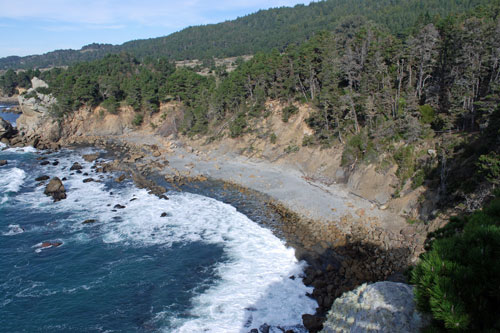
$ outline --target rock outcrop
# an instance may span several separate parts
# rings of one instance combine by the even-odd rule
[[[50,181],[46,187],[44,193],[45,194],[53,197],[55,203],[56,202],[66,198],[66,191],[64,186],[62,182],[58,177],[53,177]]]
[[[6,138],[8,139],[15,135],[16,134],[16,130],[14,129],[10,123],[2,118],[0,118],[0,139]]]
[[[28,89],[25,94],[19,96],[18,101],[22,114],[18,119],[16,123],[19,130],[27,136],[31,136],[37,134],[43,134],[49,141],[58,141],[60,134],[60,128],[58,122],[50,121],[49,110],[57,101],[51,94],[42,94],[36,90],[40,88],[47,88],[48,86],[45,82],[35,77],[32,80],[32,88]]]
[[[345,293],[335,301],[331,309],[327,315],[327,320],[324,324],[323,333],[344,332],[417,332],[426,325],[426,321],[416,310],[412,287],[402,283],[391,282],[386,281],[372,284],[364,284],[353,291]]]

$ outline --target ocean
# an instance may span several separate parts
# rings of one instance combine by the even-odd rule
[[[6,332],[35,332],[39,331],[76,332],[250,332],[253,328],[263,332],[306,331],[302,325],[301,314],[313,314],[317,306],[316,301],[307,296],[313,289],[304,285],[301,278],[306,264],[296,260],[293,248],[287,247],[257,201],[236,191],[232,193],[212,182],[179,190],[170,187],[165,200],[136,187],[132,181],[115,182],[120,173],[97,174],[91,163],[85,162],[80,155],[99,151],[92,148],[54,152],[38,151],[33,148],[8,148],[0,146],[0,158],[9,163],[0,169],[0,328]],[[47,181],[41,183],[34,179],[43,175],[62,178],[68,197],[57,203],[43,193]],[[68,170],[75,161],[82,165],[81,173]],[[58,246],[43,246],[44,242],[62,244]],[[82,182],[91,176],[95,181]],[[13,116],[0,112],[0,116]]]

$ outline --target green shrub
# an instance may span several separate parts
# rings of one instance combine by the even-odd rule
[[[424,124],[430,124],[434,122],[435,118],[435,113],[433,109],[430,105],[426,104],[419,107],[420,119],[420,121]]]
[[[302,142],[302,146],[307,147],[305,146],[310,146],[314,144],[315,140],[313,135],[304,135]]]
[[[109,113],[113,114],[117,114],[118,112],[118,103],[114,97],[111,97],[102,102],[101,106],[105,108]]]
[[[244,112],[240,112],[237,116],[235,120],[229,125],[230,133],[231,137],[235,138],[243,134],[244,130],[247,126],[246,116]]]
[[[373,143],[364,133],[360,133],[360,134],[352,136],[347,142],[344,147],[341,164],[342,166],[346,166],[351,165],[359,161],[364,161],[369,162],[375,160],[377,156],[377,152],[376,151]]]
[[[400,181],[400,186],[404,185],[407,180],[412,177],[415,171],[415,164],[414,149],[412,145],[408,145],[400,148],[394,153],[394,158],[398,165],[398,169],[396,175]]]
[[[500,157],[497,153],[492,151],[486,155],[480,155],[478,165],[480,175],[484,176],[487,181],[495,185],[500,185]]]
[[[288,122],[289,118],[293,115],[297,113],[299,109],[295,106],[294,105],[290,105],[282,109],[282,121],[284,122]]]
[[[425,171],[421,169],[417,171],[413,177],[412,182],[412,189],[415,189],[422,185],[423,185],[425,178]]]
[[[36,93],[37,91],[38,93],[46,95],[51,94],[51,89],[48,87],[39,87],[36,89]]]
[[[481,211],[477,211],[468,217],[452,218],[449,224],[428,236],[436,238],[430,243],[430,251],[421,256],[421,260],[411,273],[411,281],[415,286],[415,297],[418,308],[422,311],[431,313],[434,319],[433,326],[439,329],[446,329],[451,331],[484,332],[497,332],[500,328],[500,318],[498,314],[500,303],[500,198],[496,197],[490,204]]]
[[[272,133],[270,136],[270,141],[273,145],[274,144],[277,142],[277,137],[275,133]]]
[[[143,115],[139,113],[137,113],[134,118],[133,121],[133,125],[138,126],[140,126],[142,124],[143,120]]]
[[[26,99],[28,99],[33,98],[38,99],[38,96],[36,91],[35,90],[31,90],[33,91],[27,92],[22,96]]]
[[[300,148],[296,145],[290,145],[285,148],[284,152],[288,154],[298,152]]]

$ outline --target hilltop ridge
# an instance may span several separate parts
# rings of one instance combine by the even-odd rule
[[[400,1],[381,0],[377,1],[353,0],[328,0],[293,7],[283,7],[264,10],[222,23],[189,27],[168,36],[130,41],[120,45],[103,44],[95,43],[84,46],[79,50],[57,50],[40,55],[32,55],[23,57],[11,56],[0,59],[0,69],[42,68],[69,65],[80,62],[100,59],[107,55],[126,52],[139,59],[165,57],[170,60],[186,60],[235,57],[275,49],[281,50],[289,45],[303,42],[322,30],[332,31],[348,17],[362,17],[384,26],[394,35],[405,37],[417,25],[423,26],[436,18],[465,12],[477,6],[492,3],[487,0],[431,0],[424,3],[416,0]]]

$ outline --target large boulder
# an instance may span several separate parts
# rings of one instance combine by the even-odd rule
[[[50,181],[46,187],[44,193],[45,194],[49,196],[53,196],[54,202],[59,201],[66,198],[66,191],[64,186],[62,182],[58,177],[53,177]]]
[[[12,125],[7,121],[2,118],[0,118],[0,139],[5,138],[10,138],[16,134],[16,132]]]
[[[419,332],[427,323],[417,311],[415,305],[413,291],[412,287],[403,283],[390,282],[386,281],[372,284],[364,284],[353,291],[345,293],[335,301],[327,316],[322,332],[326,333],[341,332]]]

